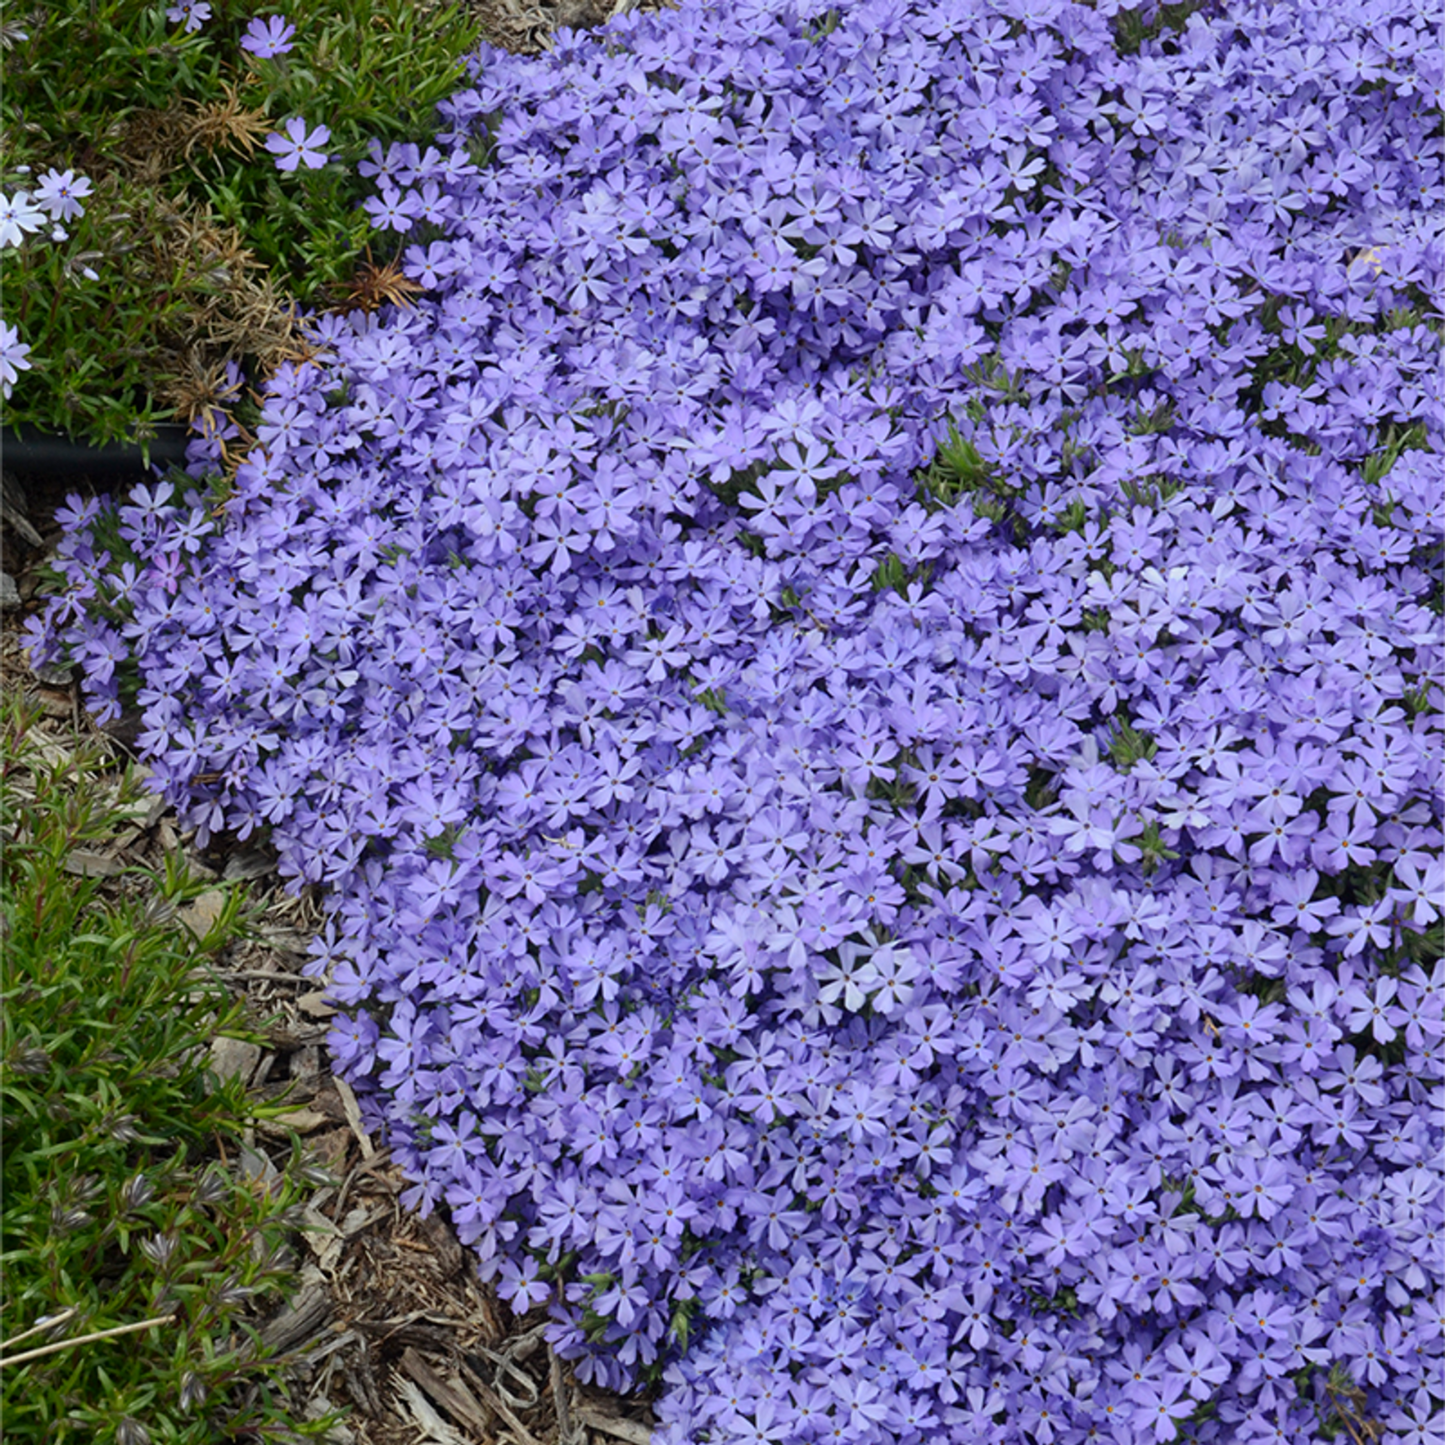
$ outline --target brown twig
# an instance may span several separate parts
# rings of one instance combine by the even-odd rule
[[[46,1356],[74,1346],[132,1333],[172,1322],[175,1318],[174,1314],[167,1315],[137,1322],[56,1342],[18,1355],[0,1358],[0,1368]]]
[[[485,1402],[503,1421],[517,1438],[521,1445],[541,1445],[497,1392],[480,1375],[475,1368],[468,1366],[472,1381]]]
[[[1325,1389],[1333,1404],[1337,1416],[1348,1431],[1355,1445],[1368,1445],[1368,1442],[1379,1440],[1379,1435],[1371,1421],[1357,1416],[1353,1398],[1358,1392],[1339,1392],[1333,1385],[1326,1383]],[[1364,1434],[1357,1432],[1357,1425],[1363,1430]]]
[[[51,1317],[44,1317],[37,1323],[22,1333],[0,1343],[0,1354],[26,1339],[55,1327],[76,1313],[76,1307],[70,1307]]]

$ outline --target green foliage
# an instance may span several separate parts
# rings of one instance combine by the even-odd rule
[[[1142,478],[1122,480],[1120,484],[1120,491],[1131,504],[1157,509],[1161,502],[1176,494],[1183,484],[1177,479],[1168,477],[1162,474],[1152,474]]]
[[[1108,750],[1111,758],[1121,771],[1127,772],[1139,761],[1152,759],[1157,750],[1157,743],[1151,735],[1135,728],[1126,721],[1115,726]]]
[[[1064,1287],[1051,1296],[1035,1291],[1027,1291],[1027,1297],[1032,1307],[1038,1311],[1076,1318],[1079,1312],[1077,1295],[1073,1287]]]
[[[426,840],[425,846],[429,856],[455,862],[455,847],[464,835],[464,829],[454,824],[448,824],[443,826],[440,832]]]
[[[991,354],[978,362],[963,368],[963,375],[981,389],[994,392],[1004,402],[1026,404],[1030,399],[1025,388],[1016,376],[1011,375],[997,356]],[[982,419],[974,416],[975,421]]]
[[[1365,459],[1361,474],[1366,483],[1372,485],[1386,477],[1402,453],[1409,450],[1425,450],[1430,447],[1425,426],[1422,422],[1402,428],[1391,422],[1385,428],[1378,448]]]
[[[1431,686],[1427,683],[1416,689],[1407,691],[1403,695],[1401,701],[1410,717],[1414,718],[1428,713],[1432,715],[1439,712],[1438,702],[1431,697]]]
[[[1347,1368],[1337,1363],[1331,1366],[1324,1387],[1325,1405],[1316,1407],[1320,1421],[1322,1437],[1328,1440],[1347,1439],[1352,1441],[1379,1440],[1383,1438],[1382,1424],[1368,1414],[1366,1392],[1360,1388]]]
[[[726,507],[733,508],[737,506],[740,498],[744,493],[753,491],[752,485],[771,468],[765,461],[757,461],[744,468],[733,471],[726,481],[710,484],[710,489],[719,502]]]
[[[810,41],[817,43],[837,29],[841,22],[842,12],[836,9],[830,9],[817,19],[808,29],[807,36]]]
[[[1138,847],[1142,855],[1140,862],[1141,870],[1146,877],[1157,871],[1161,861],[1176,859],[1180,856],[1178,852],[1167,847],[1162,841],[1157,822],[1150,821],[1145,827],[1142,833],[1130,840],[1134,846]]]
[[[873,591],[880,592],[890,588],[901,593],[907,583],[909,576],[906,566],[896,554],[889,553],[878,564],[870,580],[870,586]]]
[[[693,1320],[700,1308],[700,1301],[696,1297],[674,1304],[669,1324],[668,1337],[682,1351],[687,1350]]]
[[[1206,9],[1213,0],[1181,0],[1177,3],[1120,10],[1111,21],[1117,53],[1123,57],[1137,55],[1146,43],[1163,37],[1166,48],[1172,41],[1172,36],[1183,31],[1191,15]],[[1154,9],[1153,18],[1146,21],[1141,10]]]
[[[213,0],[214,17],[193,35],[165,20],[163,5],[127,0],[42,0],[11,35],[0,93],[0,186],[8,193],[52,167],[86,175],[95,186],[63,241],[51,240],[48,227],[0,254],[7,320],[33,350],[7,405],[7,418],[93,442],[148,441],[157,422],[191,420],[236,399],[226,386],[225,363],[234,360],[260,383],[280,361],[307,353],[294,305],[324,309],[357,272],[371,228],[361,203],[373,186],[355,170],[372,140],[424,142],[435,133],[435,105],[460,87],[480,26],[458,3],[435,10],[403,0],[302,0],[285,11],[297,32],[288,55],[258,60],[238,46],[248,21],[271,10],[248,0]],[[263,141],[292,116],[329,127],[328,165],[280,173]],[[430,238],[417,226],[405,241]]]
[[[1176,417],[1173,403],[1167,400],[1158,404],[1153,410],[1148,412],[1138,411],[1128,429],[1130,435],[1137,436],[1167,433],[1174,424]]]
[[[238,894],[198,941],[175,912],[199,891],[175,860],[149,886],[115,901],[95,880],[66,872],[74,849],[111,839],[147,802],[132,774],[106,774],[100,753],[57,759],[35,732],[36,714],[12,698],[0,710],[0,926],[5,934],[0,976],[0,1102],[5,1118],[0,1326],[4,1339],[3,1412],[9,1437],[65,1445],[114,1440],[125,1420],[172,1445],[209,1445],[284,1426],[293,1436],[321,1434],[333,1420],[294,1423],[286,1400],[270,1403],[267,1382],[281,1379],[239,1311],[245,1300],[288,1293],[295,1282],[283,1258],[303,1190],[317,1181],[296,1152],[286,1170],[267,1182],[263,1158],[243,1146],[245,1128],[286,1106],[250,1106],[241,1081],[208,1073],[209,1044],[217,1036],[249,1038],[242,1012],[205,964],[245,926]],[[261,1385],[261,1403],[236,1400],[239,1386]],[[28,1361],[19,1356],[53,1343],[62,1347]],[[109,1337],[78,1344],[80,1336],[122,1330]]]
[[[1060,535],[1083,531],[1089,518],[1088,510],[1084,502],[1076,499],[1054,519],[1052,526],[1056,533]]]
[[[966,497],[975,515],[1000,524],[1013,533],[1015,540],[1022,541],[1028,528],[1014,508],[1022,491],[999,476],[993,464],[985,460],[972,441],[962,437],[954,423],[950,420],[947,439],[940,444],[933,460],[915,475],[920,500],[928,511],[954,507]],[[969,371],[986,382],[1007,390],[1014,385],[1005,372],[988,361]]]

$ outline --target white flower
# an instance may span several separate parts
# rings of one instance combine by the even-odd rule
[[[868,997],[868,992],[878,986],[878,976],[864,956],[865,949],[855,942],[846,941],[838,946],[839,963],[827,966],[820,975],[819,1002],[832,1005],[841,999],[844,1008],[853,1012],[860,1011]]]
[[[58,222],[79,218],[85,213],[81,202],[93,189],[90,179],[71,170],[61,172],[52,168],[41,177],[36,186],[35,200]]]
[[[26,232],[33,232],[45,223],[46,218],[43,212],[35,206],[28,192],[20,190],[12,200],[0,192],[0,248],[20,245]]]
[[[20,342],[17,330],[0,321],[0,383],[3,387],[3,398],[8,399],[19,371],[31,369],[31,363],[25,359],[31,348],[27,344]]]

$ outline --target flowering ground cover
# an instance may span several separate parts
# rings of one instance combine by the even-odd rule
[[[445,1208],[507,1300],[555,1304],[552,1338],[584,1379],[662,1382],[663,1442],[1437,1440],[1445,1290],[1441,1248],[1441,276],[1440,54],[1423,7],[1303,3],[1146,12],[1052,0],[872,3],[846,11],[772,2],[622,19],[531,60],[482,49],[433,146],[374,148],[375,224],[403,240],[416,306],[315,322],[316,356],[270,383],[257,443],[222,503],[163,481],[117,505],[74,504],[62,564],[71,585],[34,634],[37,653],[81,660],[102,713],[134,690],[152,767],[195,827],[271,837],[290,876],[327,887],[331,921],[315,960],[349,1013],[331,1039],[337,1060],[414,1179],[410,1205]]]

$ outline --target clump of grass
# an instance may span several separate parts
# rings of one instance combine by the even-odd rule
[[[302,359],[312,351],[298,308],[325,309],[342,303],[365,271],[366,244],[376,239],[362,202],[374,189],[358,169],[374,143],[430,142],[437,128],[435,106],[461,86],[481,28],[459,5],[398,0],[299,0],[279,8],[248,0],[209,0],[209,18],[185,24],[190,7],[121,0],[94,0],[88,4],[32,4],[0,25],[0,195],[25,193],[48,168],[80,174],[94,185],[80,216],[0,250],[6,322],[30,351],[6,407],[9,425],[28,424],[96,443],[150,441],[159,422],[214,426],[221,411],[246,404],[244,381],[259,389],[282,361]],[[325,166],[282,173],[264,141],[292,118],[325,122],[331,133]],[[240,46],[249,22],[282,8],[297,32],[293,48],[273,58],[258,58]],[[407,246],[439,237],[441,229],[420,221],[404,234],[387,233],[397,264]]]
[[[235,1439],[289,1440],[322,1434],[336,1420],[293,1421],[279,1366],[259,1345],[246,1302],[287,1295],[295,1277],[285,1260],[301,1194],[312,1181],[297,1151],[279,1174],[243,1145],[246,1128],[285,1106],[251,1104],[242,1081],[208,1072],[209,1045],[217,1035],[255,1039],[243,1013],[205,963],[247,926],[239,895],[234,893],[202,939],[192,935],[176,910],[200,891],[176,859],[159,875],[120,877],[121,889],[74,873],[76,856],[114,838],[147,802],[131,769],[117,776],[98,747],[74,756],[40,734],[34,709],[11,695],[0,701],[0,1104],[4,1117],[0,1246],[0,1383],[7,1434],[17,1441],[200,1445]]]

